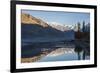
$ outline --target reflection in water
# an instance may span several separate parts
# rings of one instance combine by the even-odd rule
[[[82,59],[81,58],[81,54],[82,50],[81,46],[76,46],[75,48],[75,52],[76,52],[78,56],[78,60]]]
[[[34,62],[41,62],[56,61],[62,61],[77,60],[88,60],[90,57],[90,51],[89,46],[82,44],[83,45],[78,44],[81,42],[76,43],[78,42],[75,43],[71,42],[66,42],[68,43],[64,42],[58,42],[54,43],[54,42],[52,43],[35,43],[31,45],[23,45],[22,47],[21,54],[21,58],[22,56],[21,61],[22,63],[26,63],[29,62],[27,63]]]
[[[74,53],[74,48],[70,48],[66,47],[64,48],[60,47],[62,48],[58,48],[47,55],[48,56],[52,56],[50,57],[57,56],[64,54],[70,53]]]

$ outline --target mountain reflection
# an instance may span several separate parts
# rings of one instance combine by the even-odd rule
[[[76,60],[88,60],[90,57],[90,51],[88,46],[83,44],[82,45],[78,44],[81,42],[74,43],[76,42],[55,42],[51,43],[34,43],[30,45],[23,45],[22,48],[21,52],[22,50],[21,57],[22,57],[21,60],[22,63],[26,63],[37,62],[41,62],[56,61],[61,61]]]

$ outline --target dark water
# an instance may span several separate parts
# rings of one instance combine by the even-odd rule
[[[90,59],[90,49],[89,44],[85,43],[87,42],[82,42],[80,43],[79,41],[73,42],[74,41],[70,42],[52,42],[38,43],[30,43],[32,44],[23,43],[22,46],[21,55],[22,59],[29,58],[29,60],[28,62],[42,62],[57,61],[64,61],[79,60],[86,60]],[[30,58],[31,58],[33,59],[30,60]],[[25,60],[24,61],[25,63]]]

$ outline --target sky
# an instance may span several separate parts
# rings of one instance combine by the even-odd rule
[[[22,10],[22,13],[26,13],[38,18],[42,19],[44,21],[51,23],[51,22],[55,22],[60,23],[66,25],[74,25],[78,23],[79,21],[82,25],[83,21],[85,21],[86,25],[88,23],[90,23],[90,13],[84,13],[80,12],[82,13],[78,12],[64,12],[58,11],[60,12],[52,11],[45,11],[31,10]]]

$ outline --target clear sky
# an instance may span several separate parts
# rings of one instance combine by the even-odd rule
[[[55,22],[63,24],[72,25],[74,25],[78,23],[78,22],[82,23],[84,20],[86,24],[89,23],[90,23],[90,13],[84,13],[80,12],[82,13],[76,12],[63,12],[59,11],[61,12],[51,11],[43,11],[29,10],[22,10],[22,13],[26,13],[38,18],[39,18],[47,22]]]

